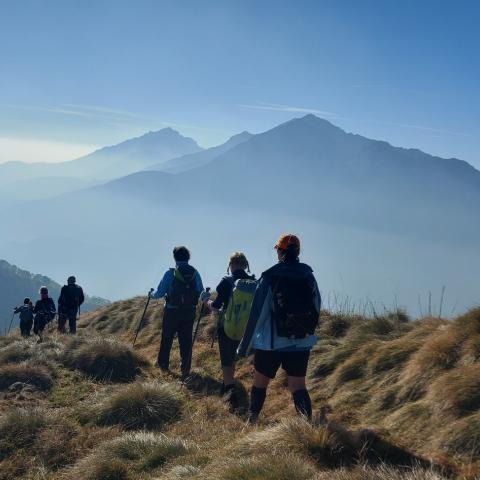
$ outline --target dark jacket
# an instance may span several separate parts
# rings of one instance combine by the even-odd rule
[[[46,316],[50,321],[55,316],[56,310],[55,304],[52,298],[48,297],[49,298],[38,300],[35,305],[33,312],[37,315],[42,316]]]
[[[238,350],[239,355],[243,356],[247,354],[251,347],[263,350],[276,350],[291,351],[311,349],[318,339],[315,335],[308,335],[302,339],[291,339],[278,336],[271,318],[273,307],[273,282],[276,277],[282,276],[303,277],[307,278],[314,294],[314,300],[317,311],[320,312],[321,300],[319,289],[311,268],[307,265],[297,261],[295,262],[280,262],[263,273],[256,291],[246,329]]]
[[[58,300],[58,306],[59,312],[64,312],[73,311],[77,312],[78,308],[85,301],[83,290],[80,286],[75,284],[69,285],[64,285],[61,290],[60,296]]]
[[[218,310],[226,310],[231,297],[234,286],[235,281],[241,279],[254,279],[254,276],[247,273],[243,270],[235,270],[232,274],[223,278],[216,288],[217,295],[216,299],[212,303],[212,307]]]

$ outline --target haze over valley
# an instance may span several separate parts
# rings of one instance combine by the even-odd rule
[[[351,309],[406,307],[414,316],[427,313],[430,291],[433,309],[443,308],[446,314],[455,314],[477,303],[476,273],[480,266],[479,239],[480,172],[463,160],[440,158],[347,132],[310,113],[258,134],[243,132],[219,146],[203,149],[195,141],[168,128],[98,150],[77,160],[56,164],[0,163],[2,194],[0,221],[6,227],[0,240],[1,258],[28,270],[59,279],[74,271],[87,292],[112,300],[145,293],[150,286],[156,286],[161,272],[171,264],[171,250],[175,244],[186,244],[192,250],[192,263],[201,271],[206,284],[214,287],[225,270],[229,252],[244,249],[257,275],[274,260],[273,244],[280,231],[296,231],[303,240],[302,258],[314,267],[326,303]],[[446,290],[442,303],[440,298],[443,286]]]

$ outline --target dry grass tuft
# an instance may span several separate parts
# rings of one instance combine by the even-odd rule
[[[0,367],[0,390],[6,390],[14,383],[19,382],[32,385],[40,390],[47,391],[53,386],[53,379],[51,374],[47,368],[43,366],[37,366],[27,363],[21,363],[19,364],[7,364]]]
[[[331,467],[342,465],[350,465],[357,461],[357,453],[352,436],[345,430],[339,428],[335,430],[322,426],[316,427],[301,418],[292,418],[283,421],[272,427],[256,431],[241,439],[235,449],[235,454],[242,456],[264,454],[272,454],[282,456],[290,452],[296,453],[312,459],[322,466]]]
[[[0,419],[0,461],[5,459],[10,455],[18,450],[25,450],[32,446],[39,430],[45,426],[47,422],[47,418],[44,412],[39,409],[21,409],[15,408],[6,412]]]
[[[104,338],[96,337],[91,339],[87,339],[83,337],[78,337],[71,340],[61,357],[61,359],[65,366],[76,369],[93,378],[101,381],[124,382],[128,382],[134,380],[142,367],[146,367],[148,363],[146,359],[127,345],[111,338]]]
[[[11,343],[4,347],[0,347],[0,364],[13,363],[19,363],[25,361],[31,361],[37,363],[48,363],[57,360],[63,348],[62,344],[54,340],[49,340],[39,343],[30,339],[20,339]]]
[[[353,469],[342,469],[335,471],[324,471],[315,476],[313,480],[445,480],[445,477],[431,470],[427,470],[419,468],[415,468],[398,470],[390,467],[384,466],[373,468],[365,466],[359,466]]]
[[[198,478],[208,480],[312,480],[316,472],[315,468],[309,464],[308,460],[292,453],[280,456],[271,453],[269,454],[256,455],[248,458],[234,459],[220,463],[211,471],[201,474]]]
[[[145,432],[132,432],[102,443],[95,452],[82,459],[68,471],[66,478],[75,478],[79,480],[99,480],[139,478],[141,474],[159,469],[169,460],[186,455],[195,450],[196,446],[176,437],[171,438],[164,435]]]
[[[184,399],[177,387],[170,384],[154,383],[135,383],[124,387],[108,398],[100,408],[97,423],[103,425],[119,425],[128,430],[141,429],[155,430],[163,428],[167,424],[176,420],[180,417],[184,406]]]
[[[432,402],[441,412],[447,412],[459,417],[467,415],[480,410],[480,364],[469,365],[471,366],[460,367],[439,377],[431,386],[429,394]]]

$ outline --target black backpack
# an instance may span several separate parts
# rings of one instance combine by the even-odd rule
[[[173,276],[173,281],[167,296],[167,304],[170,306],[180,308],[195,308],[198,302],[200,293],[197,291],[196,282],[197,271],[189,265],[181,265],[176,268],[172,268]]]
[[[72,284],[64,286],[64,294],[62,300],[62,307],[68,310],[78,308],[80,304],[81,291],[79,286],[75,284]]]
[[[278,336],[293,339],[298,339],[305,338],[307,334],[314,334],[316,328],[319,320],[319,313],[316,308],[314,301],[314,291],[308,277],[277,276],[272,278],[272,289],[273,303],[272,318],[275,323]]]

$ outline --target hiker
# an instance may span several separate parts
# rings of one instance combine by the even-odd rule
[[[234,391],[234,377],[236,352],[245,329],[257,284],[254,276],[250,274],[249,262],[243,252],[234,252],[229,259],[227,274],[216,287],[217,297],[211,301],[209,292],[202,294],[202,299],[206,308],[219,314],[216,334],[217,334],[223,378],[221,393],[223,395]]]
[[[80,308],[84,301],[84,295],[83,290],[80,286],[76,284],[76,280],[75,276],[69,276],[67,280],[67,284],[62,287],[59,299],[58,300],[58,331],[62,333],[66,333],[65,325],[68,319],[69,327],[69,334],[76,334],[77,313],[78,315]]]
[[[239,355],[246,356],[252,347],[254,351],[254,359],[255,375],[250,397],[249,420],[255,423],[263,406],[269,381],[274,378],[281,365],[288,378],[288,387],[292,395],[296,412],[311,419],[312,410],[310,397],[306,387],[305,380],[310,351],[317,341],[314,331],[318,323],[321,301],[319,290],[312,269],[307,265],[299,262],[300,246],[300,239],[292,234],[281,235],[275,246],[279,262],[262,274],[254,299],[246,329],[238,350]]]
[[[160,348],[157,362],[157,366],[164,371],[169,371],[170,354],[175,333],[178,337],[181,359],[181,370],[182,378],[186,379],[190,374],[192,350],[192,339],[193,327],[196,314],[196,309],[200,294],[204,290],[200,274],[188,263],[190,259],[190,251],[184,246],[174,247],[173,254],[176,266],[166,271],[156,291],[151,297],[156,299],[165,297],[165,305]]]
[[[43,341],[43,332],[46,325],[55,318],[56,308],[53,299],[49,297],[48,291],[47,287],[43,286],[39,289],[40,299],[36,303],[33,312],[35,314],[34,321],[33,329],[35,334],[39,335],[39,341]]]
[[[23,305],[14,309],[14,314],[19,313],[20,322],[19,323],[21,335],[23,337],[28,337],[30,336],[33,323],[33,305],[31,300],[28,297],[24,299]]]

